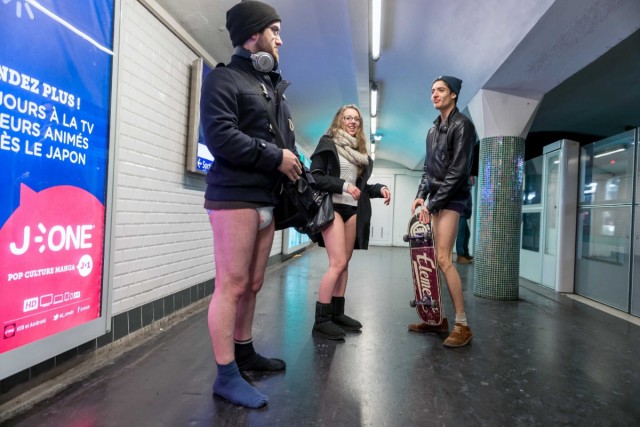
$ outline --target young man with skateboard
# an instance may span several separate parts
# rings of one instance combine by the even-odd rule
[[[218,66],[208,74],[203,84],[201,103],[201,120],[206,143],[215,160],[207,175],[205,204],[213,231],[215,250],[216,282],[208,313],[208,323],[217,369],[212,393],[238,405],[256,409],[267,404],[268,398],[241,377],[240,371],[281,371],[286,368],[283,360],[263,357],[253,349],[252,328],[257,294],[262,286],[275,228],[271,215],[278,199],[277,190],[284,179],[295,181],[303,171],[296,151],[292,120],[283,94],[289,83],[283,80],[278,69],[281,20],[274,8],[259,1],[244,1],[232,7],[227,13],[226,26],[235,49],[231,61],[226,67]],[[265,109],[267,105],[276,111],[276,125],[282,135],[286,149],[279,148]],[[256,97],[255,87],[262,88],[266,104]]]
[[[436,250],[438,266],[444,275],[455,310],[455,324],[451,333],[444,341],[446,347],[460,347],[468,344],[473,336],[466,319],[461,281],[460,277],[452,262],[452,252],[456,239],[460,215],[467,210],[470,197],[469,177],[476,133],[472,121],[459,112],[456,103],[461,88],[462,80],[452,76],[439,76],[432,82],[431,99],[435,108],[440,112],[426,138],[426,154],[423,173],[415,200],[410,210],[413,215],[417,207],[421,207],[420,221],[426,223],[431,221],[436,244]],[[409,330],[419,332],[448,332],[448,323],[446,317],[441,325],[433,326],[423,323],[409,324]]]

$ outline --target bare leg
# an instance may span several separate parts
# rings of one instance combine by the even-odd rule
[[[216,284],[209,308],[208,323],[214,354],[218,367],[213,387],[213,393],[239,405],[254,408],[258,408],[267,404],[268,398],[243,379],[235,360],[234,332],[238,327],[244,334],[248,318],[253,320],[253,310],[255,303],[254,283],[257,279],[261,285],[264,273],[254,273],[264,263],[262,259],[265,243],[273,239],[273,226],[258,232],[259,215],[255,209],[239,209],[237,210],[216,210],[209,215],[214,237],[216,274]],[[250,334],[251,329],[250,322],[248,329]]]
[[[460,277],[452,262],[452,251],[456,240],[459,215],[457,212],[450,210],[442,210],[436,215],[432,215],[434,233],[436,240],[436,245],[438,264],[445,277],[448,289],[453,302],[456,314],[464,314],[464,302],[461,281]]]
[[[323,238],[329,259],[329,268],[322,278],[320,284],[318,299],[316,303],[315,323],[312,330],[312,334],[323,338],[334,339],[343,339],[345,336],[345,331],[333,322],[335,316],[332,298],[336,290],[340,278],[346,270],[347,266],[347,258],[345,248],[345,225],[341,215],[336,214],[333,222],[326,228],[322,232]]]
[[[347,255],[345,249],[345,225],[340,215],[336,214],[333,223],[322,231],[323,238],[329,259],[329,268],[321,280],[318,299],[320,303],[327,304],[331,302],[331,298],[335,291],[340,277],[346,270],[347,266]]]
[[[348,219],[345,225],[345,233],[344,250],[346,258],[346,265],[344,270],[340,275],[333,293],[332,301],[333,321],[341,328],[345,330],[358,331],[362,328],[362,324],[358,321],[350,317],[345,314],[345,300],[344,296],[346,291],[348,276],[348,264],[351,259],[353,253],[356,235],[356,217],[355,215]]]
[[[452,250],[456,240],[459,215],[457,212],[450,210],[443,210],[434,216],[434,230],[436,241],[438,263],[440,268],[444,274],[452,301],[454,305],[456,317],[455,324],[450,335],[445,340],[443,344],[448,347],[460,347],[468,344],[472,337],[471,331],[467,324],[466,319],[461,281],[460,277],[452,262]]]
[[[250,268],[250,273],[249,280],[250,288],[241,296],[238,306],[238,311],[236,317],[236,326],[234,336],[235,340],[242,341],[252,338],[252,327],[255,309],[257,293],[261,290],[263,284],[267,264],[274,237],[275,223],[273,222],[266,228],[259,231],[257,238]]]
[[[348,266],[353,254],[356,236],[356,226],[357,216],[353,215],[345,224],[345,244],[346,266],[344,271],[339,277],[332,296],[343,297],[345,295],[348,277]]]
[[[258,243],[273,240],[273,226],[261,231],[262,239],[258,239],[258,213],[253,209],[238,209],[236,210],[218,210],[210,213],[210,221],[213,229],[215,250],[216,280],[215,289],[209,308],[208,323],[216,361],[220,364],[228,364],[234,360],[234,332],[240,328],[240,335],[246,333],[247,327],[247,317],[252,321],[253,315],[251,308],[255,306],[255,295],[251,291],[251,267],[256,265],[262,260],[254,260],[255,254],[259,252]],[[237,318],[242,318],[241,325],[237,325]],[[249,294],[253,294],[253,306],[252,299]],[[249,335],[251,329],[249,324]]]

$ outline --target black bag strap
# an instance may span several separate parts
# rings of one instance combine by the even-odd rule
[[[257,81],[253,75],[244,70],[232,68],[225,68],[228,70],[232,70],[245,79],[249,85],[253,87],[263,104],[267,113],[272,131],[276,139],[277,145],[282,149],[287,149],[286,145],[277,125],[277,122],[273,111],[270,107],[267,101],[269,95],[265,84]]]

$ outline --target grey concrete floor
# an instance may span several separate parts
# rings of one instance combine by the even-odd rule
[[[286,373],[248,375],[249,380],[271,399],[267,407],[257,410],[240,408],[210,395],[215,369],[206,322],[206,310],[200,310],[183,321],[117,358],[115,362],[5,424],[9,426],[541,426],[640,426],[640,327],[574,300],[530,284],[521,286],[519,301],[505,302],[474,297],[472,291],[473,264],[458,266],[465,287],[466,313],[475,338],[470,345],[456,350],[443,347],[443,336],[407,332],[406,324],[417,321],[415,310],[409,307],[412,289],[407,248],[371,248],[367,251],[356,251],[351,263],[346,312],[364,323],[362,333],[350,333],[342,343],[311,337],[318,283],[329,264],[323,248],[313,248],[282,264],[270,268],[258,302],[253,338],[258,351],[265,355],[281,357],[287,361]],[[448,292],[444,291],[446,312],[452,313]]]

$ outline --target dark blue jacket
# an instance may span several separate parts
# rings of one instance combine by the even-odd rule
[[[202,129],[207,146],[214,157],[214,161],[207,175],[207,186],[204,199],[215,201],[243,201],[271,205],[276,205],[279,185],[286,177],[277,170],[282,161],[283,155],[270,128],[269,120],[260,93],[265,91],[269,108],[273,109],[279,130],[283,137],[286,147],[296,154],[294,128],[287,102],[282,95],[290,83],[282,79],[278,72],[263,73],[253,69],[248,51],[244,50],[233,55],[231,61],[226,67],[218,66],[208,74],[203,83],[200,107]],[[243,70],[255,78],[255,85],[250,84],[246,77],[236,70]]]

